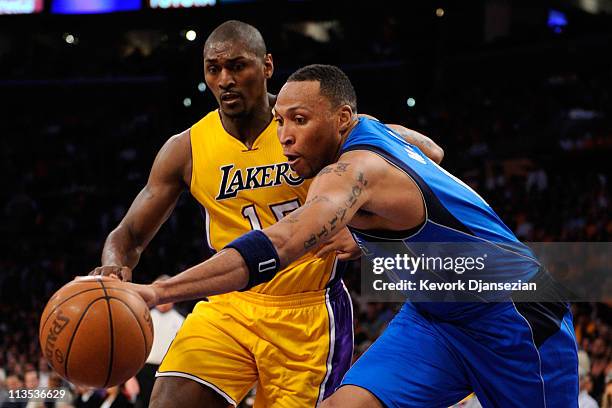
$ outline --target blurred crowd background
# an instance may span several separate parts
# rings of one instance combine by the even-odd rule
[[[0,16],[0,214],[0,389],[32,387],[34,377],[46,384],[62,381],[49,373],[38,345],[38,318],[50,295],[74,276],[85,274],[98,265],[104,238],[115,227],[146,180],[156,153],[168,137],[185,129],[215,107],[215,101],[203,82],[202,45],[209,31],[227,18],[244,20],[261,29],[277,68],[268,88],[275,94],[291,71],[310,63],[332,63],[344,69],[355,84],[360,112],[371,114],[386,122],[402,124],[428,135],[445,149],[444,167],[479,191],[521,240],[543,242],[566,241],[609,241],[612,235],[610,162],[612,154],[612,1],[546,1],[476,0],[471,2],[421,1],[401,8],[393,3],[295,1],[222,3],[197,9],[149,10],[99,15],[54,15],[46,11],[36,15]],[[134,273],[135,282],[150,282],[161,274],[174,274],[207,257],[202,216],[194,200],[185,193],[172,216],[147,249]],[[581,357],[581,385],[601,406],[612,406],[612,358],[611,303],[574,303],[574,321]],[[358,267],[355,263],[345,277],[355,303],[355,358],[375,340],[393,316],[398,304],[362,302]],[[194,303],[176,305],[186,315]],[[124,387],[118,391],[130,399],[134,392]]]

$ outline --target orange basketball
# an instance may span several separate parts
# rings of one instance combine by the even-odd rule
[[[57,373],[72,383],[89,387],[104,388],[120,384],[133,376],[142,368],[151,349],[153,338],[153,327],[148,307],[138,294],[125,288],[120,282],[108,277],[95,276],[79,278],[65,285],[52,296],[42,313],[39,331],[39,339],[43,353]]]

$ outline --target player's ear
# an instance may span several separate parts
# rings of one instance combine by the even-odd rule
[[[265,55],[263,63],[264,63],[264,74],[266,79],[270,79],[272,76],[274,69],[273,59],[271,53],[270,55],[269,53]]]
[[[339,130],[342,132],[346,130],[351,126],[353,117],[353,112],[350,106],[348,105],[344,105],[339,108],[338,122],[339,120]]]

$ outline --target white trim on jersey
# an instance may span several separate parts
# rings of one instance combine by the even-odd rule
[[[215,249],[212,245],[211,243],[210,230],[211,218],[209,213],[206,207],[202,206],[203,209],[204,207],[205,215],[205,222],[206,238],[208,246],[211,250],[215,251]]]
[[[224,392],[219,388],[213,384],[193,375],[186,373],[171,371],[167,372],[156,372],[155,377],[179,377],[189,379],[204,385],[210,388],[216,392],[226,400],[227,402],[235,407],[238,405],[229,395]]]
[[[329,293],[330,295],[331,288],[327,288],[325,296],[325,302],[329,317],[329,325],[330,329],[329,332],[330,336],[329,349],[328,357],[326,365],[326,373],[324,378],[319,389],[319,395],[317,405],[321,403],[323,399],[325,392],[325,386],[333,368],[332,366],[334,353],[335,343],[335,320],[333,310],[331,303]]]
[[[546,399],[546,395],[545,384],[542,373],[542,363],[540,354],[535,342],[534,338],[533,329],[531,325],[527,319],[519,312],[513,300],[512,299],[512,304],[515,310],[520,317],[525,321],[529,328],[531,335],[532,342],[538,358],[539,366],[539,373],[542,385],[543,400],[544,404],[544,408],[547,408]]]

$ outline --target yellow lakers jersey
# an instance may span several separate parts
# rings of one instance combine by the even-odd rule
[[[272,121],[257,138],[250,149],[223,129],[219,112],[215,109],[192,127],[190,132],[192,155],[192,173],[190,189],[191,193],[203,207],[205,214],[206,237],[208,246],[215,251],[219,251],[232,240],[254,229],[263,229],[275,223],[305,202],[310,181],[302,179],[290,169],[278,140],[276,122]],[[286,295],[323,289],[335,278],[336,268],[335,254],[331,254],[324,259],[314,257],[313,253],[308,253],[277,274],[272,281],[253,287],[251,291],[272,295]]]

